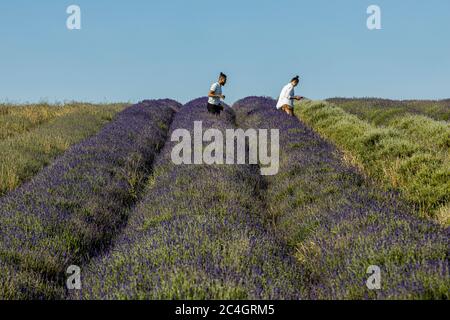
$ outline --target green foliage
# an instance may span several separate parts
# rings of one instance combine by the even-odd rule
[[[385,191],[363,176],[352,166],[344,162],[345,157],[329,142],[321,138],[301,121],[291,118],[273,108],[275,102],[259,98],[250,98],[237,103],[235,107],[238,122],[247,128],[280,128],[280,174],[267,178],[265,199],[278,233],[292,247],[294,255],[302,270],[300,286],[305,290],[307,299],[449,299],[448,262],[448,236],[441,226],[428,219],[422,219],[413,214],[414,210],[398,196],[397,192]],[[316,129],[323,126],[330,137],[352,139],[352,144],[369,167],[376,168],[378,163],[372,153],[381,152],[389,154],[392,149],[401,149],[396,153],[407,156],[418,148],[406,139],[398,139],[397,131],[374,128],[352,116],[344,118],[347,114],[338,108],[330,108],[327,103],[308,103],[309,108],[305,108],[316,122],[309,124]],[[369,290],[366,285],[367,268],[372,265],[380,266],[381,276],[381,290]]]
[[[123,109],[124,105],[117,104],[96,106],[83,104],[75,104],[63,107],[37,106],[35,111],[30,107],[9,107],[7,113],[3,106],[0,114],[0,195],[14,189],[24,181],[30,178],[73,144],[77,143],[94,134],[118,112]]]
[[[447,207],[450,199],[450,160],[449,156],[450,136],[450,125],[443,121],[437,121],[421,115],[407,114],[401,117],[393,117],[388,116],[383,120],[384,126],[378,127],[363,120],[329,103],[320,101],[316,102],[308,101],[298,105],[296,109],[297,115],[321,134],[332,141],[354,158],[367,174],[383,184],[387,188],[393,188],[401,190],[405,198],[415,205],[421,215],[438,219],[445,225],[449,225],[449,212],[443,212],[442,208]],[[357,106],[351,104],[354,112]],[[360,113],[366,112],[362,106]],[[374,114],[379,114],[380,110],[375,110]],[[388,111],[389,115],[396,112]]]
[[[439,121],[450,121],[450,100],[431,101],[429,100],[412,100],[398,101],[385,99],[369,98],[333,98],[331,99],[327,99],[327,102],[333,103],[347,112],[356,115],[361,119],[365,120],[375,125],[383,125],[388,123],[395,118],[401,118],[407,115],[423,115]]]
[[[417,142],[420,146],[434,152],[448,152],[448,148],[450,147],[450,123],[443,121],[436,121],[424,116],[416,115],[408,115],[404,117],[395,119],[389,123],[389,127],[391,127],[398,130],[413,141]]]

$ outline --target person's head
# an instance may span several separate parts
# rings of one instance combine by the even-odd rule
[[[219,77],[219,81],[218,81],[221,86],[224,86],[226,84],[227,80],[227,76],[223,73],[221,72]]]
[[[296,77],[292,78],[291,82],[294,87],[295,87],[299,84],[300,78],[299,76],[294,76]]]

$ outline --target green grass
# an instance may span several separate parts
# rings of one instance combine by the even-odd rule
[[[400,118],[407,115],[423,115],[439,121],[450,121],[450,100],[430,101],[432,100],[411,100],[399,101],[383,99],[369,98],[355,98],[351,99],[343,98],[333,98],[326,101],[332,103],[344,110],[357,116],[361,119],[369,122],[375,125],[383,125],[387,124],[392,120],[396,118]]]
[[[342,160],[342,153],[304,125],[303,121],[290,118],[273,108],[274,102],[252,97],[235,105],[237,122],[246,128],[280,128],[280,174],[266,178],[265,199],[269,211],[274,221],[275,229],[289,244],[301,269],[302,286],[308,299],[353,299],[449,299],[448,262],[448,238],[440,226],[427,219],[418,218],[408,204],[399,198],[397,192],[386,192]],[[375,264],[381,268],[381,290],[369,290],[366,285],[367,267]],[[339,118],[330,119],[330,113],[336,117],[340,114],[339,110],[327,109],[316,116],[323,121],[327,120],[327,126],[332,126]],[[350,139],[355,132],[349,132],[337,126],[331,128]],[[364,134],[365,126],[356,134]],[[351,119],[345,119],[350,129]],[[367,139],[371,143],[377,139]]]
[[[79,106],[75,105],[55,106],[44,104],[39,104],[35,105],[21,105],[17,106],[11,105],[0,105],[0,141],[14,136],[31,130],[53,119],[76,111]]]
[[[60,107],[38,106],[35,111],[30,107],[0,107],[0,132],[4,132],[3,139],[0,138],[0,195],[12,190],[31,177],[72,145],[79,142],[96,133],[99,129],[113,118],[115,114],[124,108],[125,104],[98,105],[84,104],[73,104],[68,106]]]
[[[411,141],[416,143],[423,148],[435,152],[444,153],[448,153],[450,146],[450,123],[443,121],[439,121],[433,120],[428,117],[419,115],[407,115],[403,117],[394,119],[389,122],[388,127],[396,129]]]
[[[358,165],[365,173],[381,183],[384,187],[397,189],[401,191],[405,199],[414,205],[420,215],[438,220],[442,224],[446,226],[450,225],[450,158],[449,154],[450,138],[450,127],[448,123],[441,121],[436,121],[424,116],[408,114],[401,117],[397,117],[385,122],[385,126],[377,126],[361,119],[332,104],[320,101],[316,102],[307,101],[296,106],[296,113],[298,117],[341,148],[346,154],[350,163]]]

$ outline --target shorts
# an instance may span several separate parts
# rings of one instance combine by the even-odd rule
[[[281,109],[279,109],[286,113],[292,116],[294,116],[294,108],[288,105],[283,105]]]
[[[207,105],[207,109],[210,113],[218,115],[220,115],[221,111],[222,111],[224,110],[223,106],[220,105],[216,105],[208,103]]]

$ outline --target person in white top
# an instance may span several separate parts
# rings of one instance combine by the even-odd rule
[[[219,77],[218,82],[212,84],[208,96],[208,103],[207,108],[210,113],[218,115],[224,110],[221,99],[222,100],[226,99],[225,98],[225,97],[222,93],[222,87],[225,86],[225,85],[227,81],[227,77],[224,73],[220,73]]]
[[[300,80],[299,76],[295,76],[286,86],[284,86],[280,94],[276,108],[285,112],[290,116],[294,116],[294,100],[300,101],[304,97],[296,96],[295,97],[295,93],[294,89],[298,86]]]

